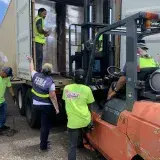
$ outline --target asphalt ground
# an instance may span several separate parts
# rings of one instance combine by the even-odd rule
[[[40,153],[39,150],[39,135],[40,133],[38,129],[31,129],[28,125],[26,121],[26,118],[20,115],[18,111],[18,107],[14,105],[14,104],[10,95],[6,93],[6,101],[8,105],[7,114],[7,121],[6,125],[11,126],[9,127],[14,128],[19,131],[13,136],[9,137],[5,135],[1,135],[0,138],[0,160],[67,160],[68,140],[67,131],[65,126],[55,127],[52,130],[49,137],[49,141],[51,142],[51,148],[48,152]],[[97,158],[96,154],[85,149],[78,149],[77,152],[77,160],[97,160]]]

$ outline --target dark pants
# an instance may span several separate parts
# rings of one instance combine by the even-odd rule
[[[40,136],[40,149],[44,150],[47,149],[48,138],[50,129],[51,129],[51,118],[53,110],[53,107],[52,106],[42,105],[34,105],[34,107],[38,113],[39,111],[41,115],[41,126],[40,133],[41,131]]]
[[[1,104],[0,105],[0,128],[1,128],[5,125],[6,119],[6,115],[7,103],[5,102]]]
[[[69,149],[68,156],[68,160],[76,160],[76,152],[78,140],[79,135],[81,130],[79,129],[69,129],[68,127],[69,141]]]
[[[36,70],[37,72],[41,72],[42,70],[43,54],[43,44],[37,43],[35,43],[36,47]]]

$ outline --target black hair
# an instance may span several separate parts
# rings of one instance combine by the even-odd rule
[[[41,8],[38,10],[38,14],[42,13],[43,12],[47,10],[45,8]]]
[[[83,69],[79,69],[75,71],[74,83],[75,82],[77,84],[84,84],[85,83],[85,79],[86,75],[84,70]]]

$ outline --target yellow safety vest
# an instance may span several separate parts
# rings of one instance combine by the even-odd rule
[[[41,44],[45,44],[46,43],[46,39],[44,35],[45,34],[42,34],[38,32],[36,24],[39,19],[42,19],[42,28],[44,28],[44,19],[42,17],[38,16],[35,18],[35,21],[34,32],[35,36],[34,41]]]
[[[101,52],[103,49],[103,35],[101,35],[99,39],[100,46],[99,51]],[[102,41],[102,45],[101,43]]]
[[[96,43],[96,48],[100,53],[103,49],[103,35],[101,35],[98,40],[97,45]],[[95,36],[97,34],[96,32]],[[102,41],[102,45],[101,43]]]
[[[139,60],[139,64],[140,66],[138,67],[143,68],[156,67],[157,67],[157,65],[153,58],[148,57],[150,58],[146,57],[148,58],[144,57],[140,57]]]

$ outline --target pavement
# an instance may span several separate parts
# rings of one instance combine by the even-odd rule
[[[49,137],[49,141],[51,141],[51,148],[48,152],[42,153],[39,152],[39,135],[40,133],[38,129],[31,129],[28,125],[26,121],[26,118],[20,115],[18,111],[18,107],[15,106],[12,101],[11,97],[7,94],[6,96],[6,100],[8,104],[7,117],[7,122],[6,124],[10,126],[12,129],[15,125],[15,129],[18,130],[18,133],[11,137],[4,136],[0,136],[0,160],[67,160],[67,156],[68,142],[66,127],[64,126],[58,127],[54,127],[51,132]],[[85,149],[78,149],[77,152],[77,160],[97,160],[96,154]]]

